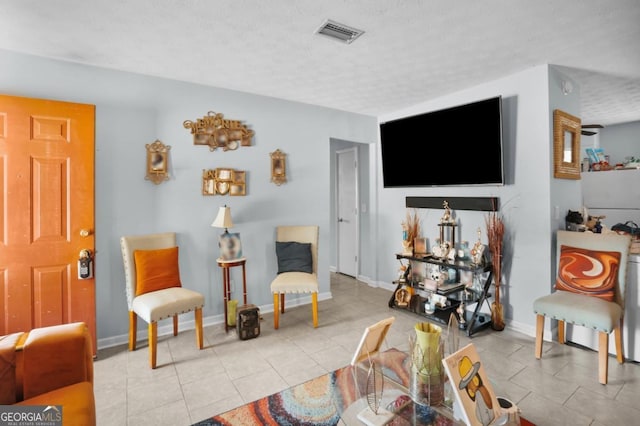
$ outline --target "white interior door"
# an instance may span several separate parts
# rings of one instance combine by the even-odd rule
[[[345,150],[337,151],[337,165],[336,169],[337,175],[337,242],[338,246],[337,251],[337,272],[356,277],[358,270],[358,231],[359,227],[358,216],[358,196],[357,147]]]

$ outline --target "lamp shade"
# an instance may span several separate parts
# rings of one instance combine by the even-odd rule
[[[219,208],[218,214],[215,219],[211,225],[212,227],[223,228],[229,228],[233,227],[232,219],[230,212],[230,207],[224,206]]]

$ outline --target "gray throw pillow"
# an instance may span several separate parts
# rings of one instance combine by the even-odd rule
[[[313,273],[313,263],[311,251],[311,243],[301,243],[292,241],[286,242],[282,242],[276,241],[276,252],[278,260],[278,274],[285,272],[298,272]]]

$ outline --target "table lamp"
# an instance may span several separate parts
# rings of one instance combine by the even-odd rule
[[[220,258],[224,260],[232,260],[240,258],[242,255],[241,243],[239,233],[229,233],[227,229],[233,227],[230,211],[230,207],[225,205],[220,207],[217,215],[211,226],[218,228],[223,228],[226,230],[219,236]]]
[[[213,227],[220,228],[224,228],[225,231],[223,235],[228,233],[228,228],[234,227],[233,226],[232,220],[230,212],[230,207],[225,205],[222,207],[220,207],[217,215],[215,219],[211,225]]]

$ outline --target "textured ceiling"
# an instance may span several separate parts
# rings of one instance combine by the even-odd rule
[[[102,0],[3,0],[0,9],[0,48],[47,57],[243,91],[371,115],[386,113],[546,63],[559,65],[581,88],[583,122],[607,124],[640,120],[640,0],[537,0],[492,0],[480,1],[412,0]],[[350,46],[313,33],[327,18],[367,31]]]

